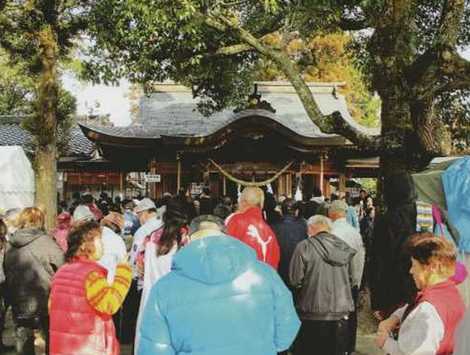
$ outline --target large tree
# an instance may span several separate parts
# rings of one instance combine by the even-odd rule
[[[470,84],[470,64],[458,53],[458,47],[469,45],[469,3],[464,0],[323,0],[316,1],[266,0],[155,0],[150,2],[142,0],[102,0],[94,10],[94,59],[89,62],[89,71],[108,81],[120,76],[149,84],[169,78],[192,87],[195,95],[204,98],[200,109],[208,113],[239,101],[247,96],[260,59],[273,62],[295,88],[309,116],[323,131],[340,133],[365,150],[381,154],[383,173],[420,167],[428,162],[431,157],[448,153],[450,146],[450,138],[438,104],[444,96],[457,91],[467,92]],[[279,31],[286,33],[297,32],[306,39],[326,31],[353,31],[362,51],[363,68],[371,83],[371,90],[377,91],[381,99],[381,135],[373,137],[344,122],[337,113],[326,119],[322,118],[299,68],[298,59],[269,42],[270,34]],[[304,59],[316,62],[314,57]]]
[[[34,81],[33,93],[34,97],[32,112],[24,124],[33,134],[35,146],[35,157],[34,164],[36,175],[36,204],[46,210],[47,224],[49,228],[54,225],[57,208],[56,196],[57,192],[58,120],[61,116],[59,86],[59,62],[67,57],[74,45],[73,41],[87,25],[87,16],[94,1],[70,0],[0,0],[0,46],[4,48],[9,55],[12,63],[20,65],[25,75],[29,75]],[[69,97],[64,97],[66,107],[74,107]]]

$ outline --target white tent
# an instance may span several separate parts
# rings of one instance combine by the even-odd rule
[[[30,163],[21,146],[0,146],[0,210],[4,210],[12,208],[23,208],[33,206],[35,189],[34,180],[34,172]]]

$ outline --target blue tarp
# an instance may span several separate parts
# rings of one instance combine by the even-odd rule
[[[459,232],[460,236],[459,248],[467,253],[470,253],[470,155],[454,162],[443,172],[441,177],[446,199],[450,220]]]

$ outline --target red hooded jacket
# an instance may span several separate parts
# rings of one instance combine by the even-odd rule
[[[253,207],[243,212],[237,212],[228,217],[226,221],[227,230],[227,234],[236,238],[253,248],[256,252],[259,260],[267,263],[277,270],[280,258],[280,251],[278,242],[274,232],[264,220],[261,208]]]

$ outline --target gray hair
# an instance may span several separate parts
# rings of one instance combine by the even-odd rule
[[[212,229],[216,228],[222,232],[225,232],[225,228],[224,221],[220,218],[216,216],[212,215],[202,215],[197,217],[192,220],[189,227],[190,231],[191,234],[205,229]]]
[[[331,231],[333,226],[332,225],[332,221],[328,217],[321,215],[315,215],[311,217],[310,217],[307,222],[307,225],[315,225],[320,224],[328,227],[328,231]]]

